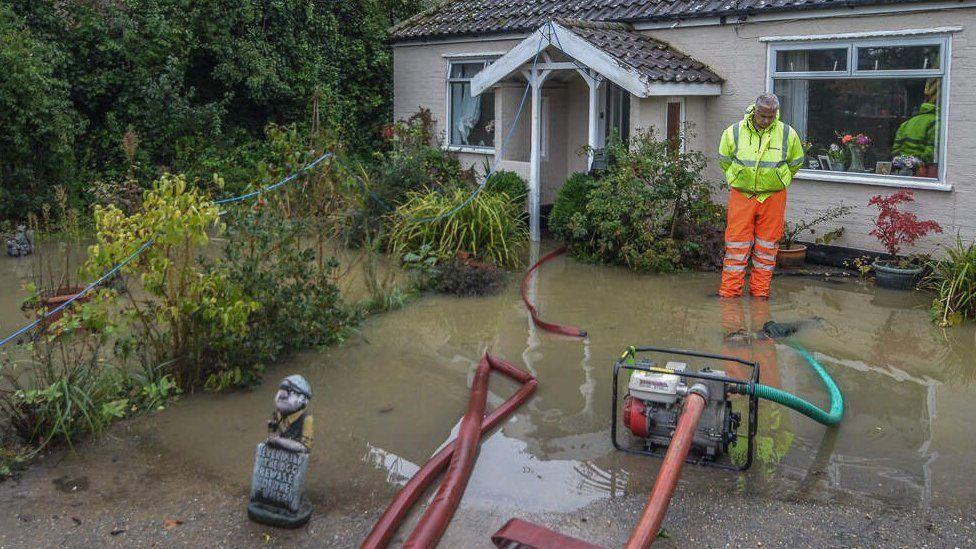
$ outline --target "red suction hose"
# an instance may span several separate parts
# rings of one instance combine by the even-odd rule
[[[705,398],[696,393],[689,393],[686,398],[675,431],[639,522],[634,529],[626,546],[627,549],[647,549],[656,537],[673,494],[681,471],[691,447],[695,432],[705,405]]]
[[[435,478],[453,461],[453,456],[458,446],[459,437],[436,453],[400,491],[374,526],[370,533],[361,545],[363,549],[385,548],[408,512]],[[481,421],[480,433],[482,436],[496,427],[507,418],[534,393],[538,383],[534,377],[511,364],[486,353],[481,363],[487,363],[492,369],[522,384],[519,390]],[[448,523],[455,509],[451,509],[445,520],[443,527]]]
[[[468,409],[460,424],[457,437],[457,449],[453,454],[448,470],[434,498],[418,522],[413,532],[404,545],[406,549],[429,548],[434,547],[442,536],[460,501],[472,471],[477,454],[481,433],[480,426],[486,404],[488,380],[490,369],[487,359],[483,358],[477,368],[470,392]]]
[[[522,299],[529,312],[534,324],[540,328],[550,332],[573,337],[586,337],[587,332],[578,328],[550,323],[543,320],[539,316],[537,308],[529,301],[526,291],[527,284],[532,272],[539,268],[542,264],[566,251],[565,245],[560,247],[546,254],[530,268],[526,272],[521,282],[520,291]]]

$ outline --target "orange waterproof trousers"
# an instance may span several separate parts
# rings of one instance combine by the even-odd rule
[[[783,234],[785,209],[787,194],[785,189],[768,196],[762,203],[732,188],[729,201],[725,237],[725,254],[719,296],[727,298],[738,297],[743,294],[745,272],[750,254],[752,258],[752,265],[750,273],[750,293],[757,297],[768,297],[770,293],[770,284],[775,266],[779,240]]]

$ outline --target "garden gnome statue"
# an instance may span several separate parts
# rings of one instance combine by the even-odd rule
[[[250,519],[267,525],[291,528],[299,527],[309,520],[313,507],[303,495],[303,486],[308,466],[309,451],[312,443],[313,433],[312,417],[306,409],[312,394],[311,386],[302,375],[290,375],[281,382],[275,397],[275,410],[268,424],[270,434],[265,441],[257,445],[253,470],[248,515]]]
[[[7,252],[8,256],[13,257],[25,256],[30,255],[33,251],[33,231],[26,230],[23,225],[19,225],[14,236],[6,238]]]

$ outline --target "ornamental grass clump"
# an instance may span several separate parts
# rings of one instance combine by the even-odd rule
[[[426,244],[441,261],[452,259],[460,252],[465,252],[504,268],[517,268],[520,264],[519,251],[529,237],[522,216],[522,206],[511,199],[507,194],[485,190],[470,200],[471,191],[456,189],[445,193],[435,191],[411,193],[405,203],[396,209],[389,237],[389,243],[395,255],[401,257],[406,253],[419,251]]]
[[[931,309],[933,320],[941,326],[950,326],[959,324],[966,320],[976,320],[976,240],[966,245],[958,235],[954,244],[943,248],[945,255],[942,259],[929,261],[930,273],[922,284],[936,294]]]

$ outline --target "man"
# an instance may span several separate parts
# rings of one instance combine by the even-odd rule
[[[915,156],[927,164],[933,163],[935,154],[935,146],[938,129],[937,109],[936,105],[939,92],[939,79],[930,79],[924,88],[925,100],[920,106],[917,114],[900,125],[897,131],[892,147],[892,156]]]
[[[313,417],[307,413],[307,406],[312,394],[311,386],[303,376],[295,374],[282,379],[275,397],[275,411],[271,419],[268,423],[269,433],[266,443],[284,450],[294,452],[308,452],[312,443],[313,435]]]
[[[746,266],[751,252],[750,292],[752,296],[765,299],[769,297],[771,280],[776,261],[779,240],[783,234],[787,189],[805,159],[802,144],[796,131],[779,119],[779,101],[776,95],[764,92],[746,111],[745,118],[724,130],[719,147],[719,161],[731,190],[728,208],[725,242],[726,249],[719,295],[724,298],[736,298],[743,294]]]

